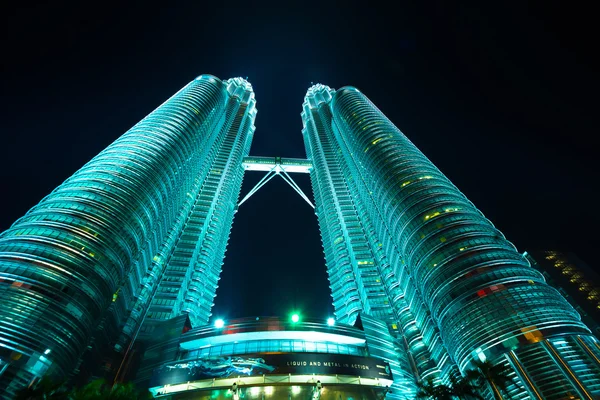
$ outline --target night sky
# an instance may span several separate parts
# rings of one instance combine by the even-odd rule
[[[564,2],[493,2],[475,2],[470,6],[434,1],[398,2],[394,8],[375,7],[375,2],[305,3],[197,2],[188,5],[145,2],[122,4],[107,2],[68,4],[57,1],[4,10],[2,20],[1,153],[0,232],[6,228],[80,167],[197,75],[208,73],[223,79],[238,76],[247,77],[255,89],[258,113],[251,155],[305,157],[301,131],[301,103],[309,85],[320,82],[335,88],[353,84],[369,97],[463,192],[520,250],[553,249],[572,251],[598,270],[596,252],[600,225],[597,191],[598,68],[593,62],[597,47],[594,13]],[[213,314],[225,318],[261,315],[286,315],[295,308],[308,317],[324,318],[333,312],[315,212],[278,177],[241,206],[235,218]],[[244,178],[243,197],[263,175],[252,171]],[[308,175],[296,176],[297,183],[313,198]]]

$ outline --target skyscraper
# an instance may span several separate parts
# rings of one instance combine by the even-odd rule
[[[351,322],[359,312],[369,313],[387,321],[404,341],[409,357],[413,356],[417,378],[438,377],[444,380],[451,373],[468,369],[473,360],[489,360],[513,370],[511,394],[522,397],[557,398],[568,394],[590,399],[600,395],[600,347],[577,313],[555,289],[546,284],[542,276],[452,183],[356,88],[344,87],[336,91],[321,84],[308,89],[303,108],[304,134],[308,157],[313,160],[312,183],[337,317]]]
[[[302,108],[303,134],[308,160],[273,157],[247,157],[254,131],[255,101],[251,85],[240,77],[224,81],[204,74],[192,81],[73,175],[0,236],[0,384],[6,397],[43,374],[58,376],[89,375],[98,367],[115,372],[137,338],[149,339],[138,382],[153,382],[152,393],[184,399],[196,396],[190,390],[208,391],[215,400],[237,395],[244,384],[250,397],[339,399],[344,397],[412,399],[418,381],[446,382],[473,367],[474,361],[487,361],[506,367],[512,380],[506,389],[513,399],[594,398],[600,395],[600,344],[581,321],[578,313],[480,212],[361,92],[352,86],[335,90],[318,83],[308,90]],[[309,204],[313,205],[287,173],[310,173],[336,319],[329,322],[252,318],[207,325],[245,169],[269,172],[250,195],[279,173]],[[486,396],[500,396],[499,388],[490,385]]]
[[[600,276],[582,260],[574,254],[551,250],[539,251],[525,251],[525,255],[534,268],[538,269],[546,278],[549,283],[560,291],[582,316],[582,319],[595,335],[600,335]]]
[[[212,76],[202,75],[187,85],[75,173],[0,236],[0,386],[6,396],[41,375],[68,376],[76,373],[86,349],[100,357],[112,349],[122,352],[139,330],[144,317],[149,322],[187,313],[194,324],[208,322],[242,177],[241,159],[249,152],[256,112],[251,84],[239,78],[222,81]]]

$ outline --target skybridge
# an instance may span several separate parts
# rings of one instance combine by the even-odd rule
[[[242,165],[246,171],[258,171],[267,172],[266,174],[237,205],[238,208],[254,194],[275,176],[279,176],[287,183],[314,209],[315,207],[308,197],[295,182],[289,174],[292,173],[309,173],[312,169],[312,162],[306,159],[275,157],[261,157],[253,156],[251,157],[244,157]]]

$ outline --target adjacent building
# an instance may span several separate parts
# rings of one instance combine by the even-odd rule
[[[581,315],[584,322],[594,333],[597,337],[600,336],[600,276],[586,263],[573,253],[549,250],[526,252],[524,254],[531,263],[533,267],[539,270],[545,277],[548,283],[557,288]]]

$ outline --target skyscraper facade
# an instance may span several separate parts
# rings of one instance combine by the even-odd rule
[[[551,250],[537,251],[525,251],[525,255],[534,268],[538,269],[546,278],[547,282],[558,289],[582,316],[583,320],[597,337],[600,333],[600,276],[586,263],[573,253]]]
[[[359,312],[370,313],[388,321],[414,361],[415,373],[420,380],[427,376],[445,380],[449,374],[469,369],[473,360],[489,360],[512,370],[511,394],[517,398],[562,398],[567,395],[590,399],[600,395],[600,348],[597,340],[580,320],[580,316],[555,289],[546,284],[545,280],[476,207],[356,88],[346,86],[336,91],[324,85],[314,85],[307,93],[302,114],[307,152],[314,165],[311,178],[337,317],[351,322]]]
[[[419,381],[446,382],[472,368],[475,360],[505,366],[511,379],[504,393],[493,385],[487,386],[487,398],[509,395],[514,399],[597,398],[600,394],[600,344],[581,320],[580,315],[482,214],[359,90],[350,86],[335,90],[319,83],[308,90],[302,107],[303,135],[308,160],[248,156],[254,131],[256,108],[252,86],[240,77],[224,81],[204,74],[196,78],[74,174],[0,236],[0,387],[5,398],[45,374],[62,377],[95,375],[94,368],[117,374],[133,358],[128,355],[135,341],[147,340],[149,352],[137,357],[142,373],[137,382],[154,382],[153,394],[189,400],[204,390],[215,400],[238,394],[238,384],[246,384],[243,394],[290,399],[310,394],[314,400],[359,393],[366,398],[412,399]],[[332,324],[252,318],[212,327],[208,324],[245,168],[280,174],[303,196],[287,172],[310,172],[336,319]],[[232,374],[255,369],[261,372],[244,381]],[[337,385],[335,390],[323,390],[323,384]],[[252,193],[271,178],[264,178]]]
[[[10,397],[14,390],[45,374],[63,377],[77,373],[84,352],[106,354],[111,348],[122,353],[140,330],[144,318],[149,322],[187,313],[193,323],[207,323],[210,313],[243,173],[240,160],[249,152],[256,112],[254,97],[250,83],[238,78],[222,81],[212,76],[202,75],[187,85],[75,173],[0,236],[0,386],[4,396]]]

